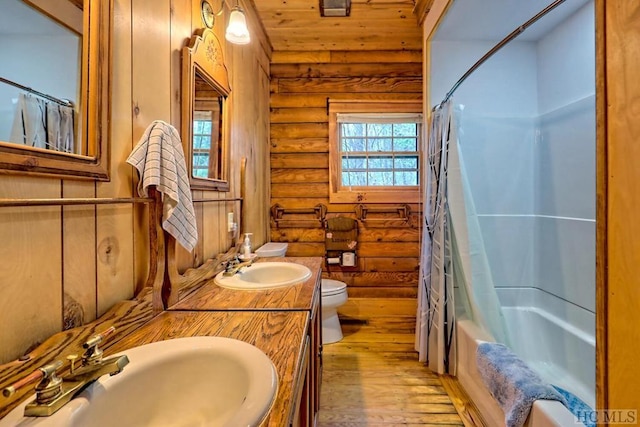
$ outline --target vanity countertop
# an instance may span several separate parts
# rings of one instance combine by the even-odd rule
[[[139,295],[138,299],[119,303],[98,319],[85,326],[56,334],[29,354],[28,362],[13,362],[0,366],[0,385],[7,386],[37,368],[57,358],[64,358],[67,354],[82,354],[82,344],[93,334],[104,331],[111,326],[116,326],[117,330],[104,345],[105,355],[123,351],[129,348],[153,342],[175,338],[197,336],[218,336],[238,339],[254,345],[260,349],[273,361],[278,373],[278,392],[270,413],[263,426],[285,426],[291,416],[295,403],[295,386],[304,379],[299,378],[301,365],[304,361],[306,339],[313,307],[319,297],[322,257],[284,257],[263,259],[256,262],[280,261],[301,263],[311,269],[312,275],[307,281],[284,288],[252,291],[225,289],[214,284],[213,279],[189,291],[183,299],[168,310],[153,316],[151,300],[151,288]],[[33,393],[32,387],[27,387],[10,400],[0,403],[0,418],[19,403]]]
[[[104,349],[106,355],[124,351],[129,348],[153,342],[176,338],[198,336],[217,336],[238,339],[254,345],[261,350],[274,362],[278,375],[278,389],[276,398],[269,414],[261,426],[275,426],[279,427],[287,425],[294,408],[294,395],[295,385],[303,379],[297,378],[303,358],[305,338],[307,333],[308,313],[304,311],[289,312],[281,311],[244,312],[236,311],[218,312],[190,311],[161,313],[149,322],[113,345]]]
[[[190,293],[168,309],[170,311],[202,311],[245,310],[312,310],[316,288],[319,293],[319,287],[323,258],[319,257],[273,257],[271,258],[260,258],[255,262],[291,262],[304,265],[312,271],[311,277],[304,282],[294,285],[280,288],[260,290],[239,290],[223,288],[215,284],[213,279],[211,279],[189,292]]]

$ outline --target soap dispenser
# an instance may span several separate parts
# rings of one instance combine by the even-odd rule
[[[252,233],[244,233],[245,236],[243,245],[242,246],[242,254],[244,259],[250,259],[252,256],[252,249],[250,236],[252,236]]]

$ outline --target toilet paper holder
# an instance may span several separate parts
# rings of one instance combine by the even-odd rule
[[[347,217],[334,217],[326,220],[325,231],[325,239],[326,261],[329,266],[333,265],[345,267],[356,267],[356,252],[357,244],[358,224],[355,219]]]
[[[328,265],[339,265],[343,267],[356,267],[356,256],[355,252],[343,252],[337,256],[329,257],[328,256],[326,260]]]

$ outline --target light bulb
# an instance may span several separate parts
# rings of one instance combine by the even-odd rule
[[[236,6],[231,12],[229,22],[225,36],[228,41],[235,44],[248,44],[250,41],[250,35],[246,23],[246,19],[244,13],[240,7]]]

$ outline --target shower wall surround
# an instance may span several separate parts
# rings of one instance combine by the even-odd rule
[[[460,140],[465,164],[481,226],[494,281],[502,300],[537,297],[546,304],[562,307],[559,314],[566,320],[581,319],[578,326],[593,331],[593,317],[595,310],[595,44],[593,3],[591,1],[562,23],[537,40],[517,40],[510,43],[474,72],[457,91],[453,98],[457,105],[463,105],[460,115]],[[457,78],[494,45],[494,41],[434,40],[431,46],[431,103],[443,98]]]

